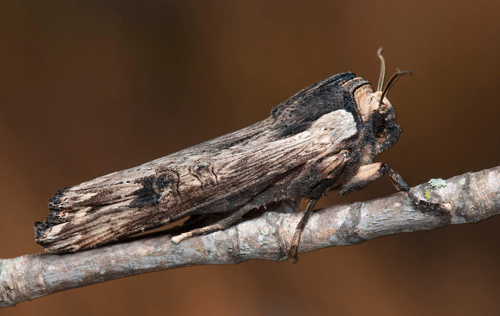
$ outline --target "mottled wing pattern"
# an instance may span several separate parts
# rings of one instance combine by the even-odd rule
[[[323,86],[315,84],[313,89],[306,89],[274,109],[271,117],[246,128],[130,169],[112,173],[78,185],[60,190],[49,202],[50,214],[45,222],[35,224],[36,241],[52,252],[70,252],[102,245],[123,237],[159,227],[187,216],[217,212],[233,212],[292,170],[303,167],[306,163],[328,151],[339,152],[341,142],[357,133],[355,117],[347,111],[334,111],[340,107],[346,92],[337,86],[338,79],[332,81],[322,80],[324,86],[330,86],[332,91],[328,94],[318,92]],[[325,107],[312,109],[304,115],[304,99],[316,98]],[[330,94],[337,97],[338,103],[320,98],[331,98]]]

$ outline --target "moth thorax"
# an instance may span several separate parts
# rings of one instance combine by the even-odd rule
[[[361,115],[364,122],[371,121],[373,113],[380,110],[379,107],[386,107],[392,107],[388,99],[384,97],[383,102],[381,106],[380,100],[382,93],[382,91],[373,92],[373,89],[371,85],[364,85],[355,91],[354,96],[358,109]]]

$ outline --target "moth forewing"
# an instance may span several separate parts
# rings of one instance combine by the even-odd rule
[[[274,136],[273,121],[268,119],[268,124],[263,124],[260,133],[252,133],[252,137],[231,146],[219,146],[228,140],[226,136],[153,161],[134,168],[110,174],[60,191],[50,202],[51,212],[46,222],[37,224],[37,242],[52,252],[78,251],[108,243],[119,238],[155,228],[194,214],[207,214],[217,212],[233,212],[250,202],[254,208],[291,197],[300,198],[308,192],[292,193],[284,190],[291,183],[282,183],[278,188],[271,185],[288,173],[298,174],[296,181],[310,181],[302,171],[304,179],[300,178],[300,169],[306,166],[305,173],[311,172],[310,168],[330,168],[314,162],[327,155],[338,153],[342,148],[342,142],[356,134],[357,130],[352,113],[342,110],[325,114],[300,133],[279,138]]]

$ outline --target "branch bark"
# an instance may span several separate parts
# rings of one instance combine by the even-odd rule
[[[227,230],[188,239],[178,244],[172,243],[169,235],[150,237],[71,254],[46,254],[26,255],[10,259],[0,259],[0,307],[12,306],[20,302],[66,290],[133,275],[188,266],[208,264],[235,264],[251,259],[286,260],[288,250],[301,214],[294,211],[294,206],[283,203],[274,210],[270,210],[257,218],[246,221]],[[326,247],[357,244],[378,237],[399,233],[435,229],[446,225],[477,222],[500,213],[500,166],[474,173],[468,173],[443,181],[424,183],[411,190],[416,196],[448,206],[449,212],[426,212],[416,208],[404,194],[400,193],[370,201],[336,205],[315,212],[311,217],[302,235],[298,253],[303,253]]]

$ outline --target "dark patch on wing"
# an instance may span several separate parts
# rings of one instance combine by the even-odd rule
[[[140,183],[143,187],[133,192],[132,195],[137,197],[128,205],[133,208],[134,207],[141,207],[155,205],[161,196],[159,195],[155,189],[155,184],[158,179],[160,184],[164,181],[158,178],[160,177],[153,175],[136,180],[135,183]]]
[[[174,196],[179,196],[178,184],[179,178],[178,173],[171,170],[163,169],[161,170],[157,170],[157,174],[149,176],[136,180],[135,183],[141,184],[142,188],[135,191],[131,195],[135,197],[128,207],[140,207],[156,205],[161,202],[163,192],[168,190],[172,192]]]
[[[160,190],[161,191],[168,187],[173,183],[175,182],[175,179],[168,174],[162,174],[157,177],[155,185],[156,185],[156,190]]]
[[[321,87],[297,101],[289,106],[288,111],[284,112],[285,116],[279,120],[277,137],[280,138],[291,136],[303,132],[312,124],[322,116],[331,112],[342,109],[352,113],[356,121],[357,115],[354,103],[348,92],[342,86],[328,86]]]
[[[141,184],[143,186],[142,188],[135,191],[131,194],[140,198],[151,196],[153,196],[157,194],[155,189],[154,188],[154,184],[156,181],[158,177],[155,175],[151,175],[153,176],[144,177],[133,182]]]
[[[340,73],[318,82],[313,84],[310,86],[301,90],[287,100],[281,104],[277,106],[272,108],[271,115],[273,118],[277,118],[286,108],[290,104],[300,100],[306,94],[310,91],[315,89],[320,86],[329,85],[335,86],[352,79],[355,78],[355,74],[350,72]]]
[[[276,122],[276,138],[282,138],[297,134],[306,130],[312,124],[322,116],[326,114],[337,110],[344,109],[352,114],[359,131],[360,120],[354,99],[349,90],[342,86],[342,83],[355,77],[354,73],[343,73],[322,81],[303,90],[280,105],[272,109],[272,115]]]

